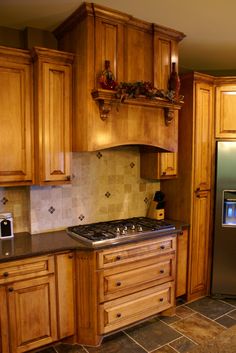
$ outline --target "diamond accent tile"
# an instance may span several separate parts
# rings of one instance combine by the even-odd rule
[[[131,162],[130,165],[131,168],[134,168],[135,164],[136,163]]]
[[[144,202],[147,204],[149,200],[147,197],[145,197]]]
[[[49,214],[50,213],[53,214],[54,213],[56,209],[52,206],[48,209]]]
[[[101,152],[99,151],[96,155],[98,159],[102,158],[102,156],[103,156]]]
[[[81,215],[77,218],[81,221],[86,217],[82,214],[79,214]]]
[[[111,195],[109,191],[108,190],[105,194],[105,195],[108,199]]]
[[[4,197],[1,199],[1,202],[4,206],[9,200],[5,197]]]

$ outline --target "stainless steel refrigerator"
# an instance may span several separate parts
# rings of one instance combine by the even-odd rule
[[[215,202],[214,225],[213,259],[212,278],[212,285],[211,292],[213,296],[221,298],[227,298],[236,297],[236,141],[218,141],[216,144],[216,187]]]

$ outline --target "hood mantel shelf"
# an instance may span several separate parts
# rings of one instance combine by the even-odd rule
[[[174,117],[175,110],[180,110],[183,103],[183,100],[178,103],[173,103],[166,99],[160,98],[150,99],[142,96],[137,98],[127,98],[121,102],[121,100],[115,96],[115,92],[111,90],[98,89],[94,89],[91,93],[93,98],[98,104],[100,113],[100,118],[105,121],[108,117],[113,105],[123,104],[127,104],[139,106],[149,107],[161,109],[165,109],[164,110],[165,125],[169,126]]]

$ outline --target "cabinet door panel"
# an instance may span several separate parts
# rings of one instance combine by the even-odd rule
[[[74,285],[74,275],[75,271],[74,266],[74,258],[73,253],[67,253],[65,254],[61,254],[56,256],[57,285],[58,307],[58,324],[59,330],[58,335],[60,339],[64,337],[73,335],[75,332],[75,308]]]
[[[216,87],[216,135],[215,133],[216,138],[236,138],[236,123],[235,119],[236,111],[236,85],[224,85],[220,87]]]
[[[195,296],[198,297],[202,295],[206,295],[208,278],[207,277],[208,273],[209,253],[209,248],[210,208],[210,192],[204,191],[202,192],[198,192],[194,198],[193,203],[192,227],[191,231],[190,246],[190,259],[189,259],[191,268],[189,274],[189,291],[190,299],[194,299]]]
[[[95,71],[95,81],[96,79],[95,88],[97,85],[99,89],[98,78],[99,74],[104,70],[104,66],[105,60],[109,60],[111,69],[114,75],[117,82],[123,81],[123,44],[124,34],[123,25],[112,21],[107,19],[97,19],[96,22],[95,40],[96,46]]]
[[[16,282],[6,288],[8,293],[9,313],[10,339],[11,352],[18,353],[38,347],[55,341],[57,338],[55,300],[55,285],[53,276],[45,276],[45,277],[24,281]]]
[[[44,147],[45,181],[67,180],[67,178],[70,174],[70,153],[71,149],[70,144],[70,107],[67,100],[65,99],[68,94],[70,94],[70,74],[69,67],[49,64],[44,64],[44,70],[43,74],[44,82],[44,100],[42,118],[43,118],[42,133]]]
[[[20,63],[7,61],[5,57],[1,57],[1,49],[0,51],[0,124],[1,128],[0,149],[0,185],[9,185],[30,184],[33,180],[33,143],[32,138],[33,134],[32,95],[31,97],[32,87],[32,75],[29,57],[27,63]],[[15,61],[17,61],[17,50],[15,56]]]
[[[211,181],[212,139],[212,123],[213,117],[212,113],[213,109],[213,90],[211,86],[207,84],[201,83],[197,83],[196,88],[195,95],[196,103],[195,134],[195,138],[194,143],[195,147],[194,152],[194,182],[195,186],[194,189],[206,190],[211,188]]]

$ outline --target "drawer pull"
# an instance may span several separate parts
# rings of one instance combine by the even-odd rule
[[[161,268],[160,273],[163,274],[164,272],[163,268],[162,270]]]
[[[122,283],[119,281],[117,283],[116,281],[116,286],[121,286]]]
[[[182,231],[177,234],[181,236],[183,235],[183,231]]]
[[[13,290],[13,287],[9,287],[8,290],[9,292],[13,292],[14,288]]]
[[[165,249],[165,245],[161,245],[160,248],[160,249],[164,250]]]
[[[68,257],[70,259],[74,258],[73,257],[73,254],[69,254]]]
[[[116,260],[121,260],[121,256],[119,255],[117,255],[116,258]]]
[[[123,315],[121,313],[117,313],[116,317],[119,318]]]
[[[4,277],[8,277],[9,275],[9,273],[8,272],[4,272],[3,275]]]
[[[162,298],[160,298],[159,301],[162,302],[165,300]]]

